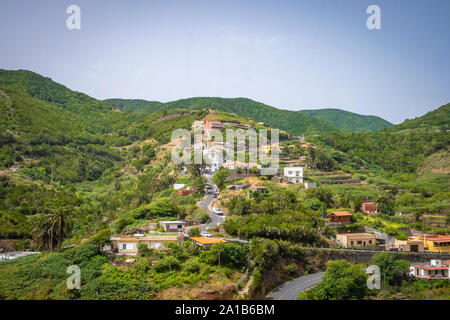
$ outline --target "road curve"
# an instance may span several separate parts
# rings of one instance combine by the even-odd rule
[[[302,291],[314,286],[319,283],[321,279],[325,272],[310,274],[302,276],[287,282],[279,286],[270,292],[266,297],[267,300],[294,300],[300,291]]]
[[[206,194],[203,200],[198,203],[199,207],[203,209],[208,212],[210,219],[210,221],[206,224],[205,224],[200,227],[201,231],[206,231],[207,229],[222,223],[225,219],[223,217],[218,215],[211,211],[209,207],[212,202],[213,202],[214,198],[215,197],[211,194]],[[208,182],[216,188],[218,188],[212,182],[211,175],[204,175]]]

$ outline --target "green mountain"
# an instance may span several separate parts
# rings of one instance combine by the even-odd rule
[[[450,130],[450,103],[442,106],[437,109],[427,113],[423,116],[412,119],[407,119],[402,123],[393,127],[392,126],[392,130],[417,129],[427,129],[446,130]]]
[[[297,111],[303,114],[320,119],[336,127],[345,131],[354,132],[375,132],[393,126],[391,123],[379,117],[375,116],[362,115],[343,110],[337,109],[319,109],[315,110],[303,110]]]
[[[156,113],[142,117],[140,113],[116,112],[112,106],[81,93],[72,91],[64,86],[30,71],[14,71],[0,70],[0,111],[2,115],[0,119],[0,170],[14,166],[27,166],[26,173],[28,177],[41,179],[46,182],[55,181],[64,184],[95,180],[101,177],[105,171],[117,164],[127,160],[119,151],[120,147],[130,145],[135,142],[152,138],[159,143],[167,143],[174,128],[183,128],[190,129],[192,122],[203,117],[205,112],[187,113],[183,116],[160,121],[162,114]],[[158,120],[158,126],[153,125]],[[171,113],[180,111],[170,110]]]
[[[117,99],[109,99],[104,101],[113,105],[122,110],[139,111],[149,113],[159,112],[176,108],[193,110],[194,109],[214,109],[238,114],[239,116],[253,118],[255,121],[268,123],[272,126],[286,131],[294,135],[311,134],[317,134],[323,132],[337,131],[338,129],[333,125],[316,118],[305,115],[296,111],[282,110],[250,99],[242,98],[195,97],[195,98],[184,99],[165,103],[159,103],[150,101]]]
[[[439,158],[444,158],[440,163],[440,168],[445,168],[448,161],[448,148],[450,144],[450,135],[447,131],[450,123],[450,104],[446,104],[433,111],[412,120],[407,120],[400,124],[378,132],[340,132],[328,135],[321,135],[315,139],[337,150],[341,151],[351,156],[360,158],[370,163],[379,165],[387,171],[396,172],[400,172],[415,173],[419,171],[427,171],[423,169],[419,170],[422,166],[430,167],[430,165],[424,165],[424,161],[428,158],[428,163]],[[439,152],[439,157],[432,157]],[[438,169],[444,172],[445,170]]]

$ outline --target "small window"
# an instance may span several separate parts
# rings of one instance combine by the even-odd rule
[[[178,226],[178,229],[182,229],[182,225],[180,223]]]
[[[372,244],[372,240],[369,240],[369,244]]]
[[[126,250],[127,248],[127,244],[122,244],[122,250]]]
[[[362,241],[357,241],[358,246],[359,245],[362,244]]]

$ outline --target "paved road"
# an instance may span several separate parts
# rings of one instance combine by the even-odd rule
[[[206,211],[207,211],[210,217],[210,221],[206,224],[200,226],[201,231],[205,231],[209,228],[217,225],[223,223],[224,219],[223,216],[220,216],[216,214],[209,209],[210,204],[213,202],[214,198],[215,197],[211,194],[206,194],[204,199],[198,203],[199,206]],[[212,182],[212,180],[211,175],[207,175],[205,174],[204,176],[208,181],[214,188],[219,189]]]
[[[271,300],[293,300],[297,296],[299,292],[314,286],[319,283],[321,279],[325,272],[310,274],[303,276],[297,278],[288,282],[287,282],[271,291],[266,297],[266,299]]]

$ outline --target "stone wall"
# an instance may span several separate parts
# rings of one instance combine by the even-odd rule
[[[387,252],[393,254],[398,254],[400,258],[410,262],[424,262],[432,260],[430,259],[435,259],[450,260],[450,253],[436,253],[414,252],[401,252],[381,251],[359,250],[343,250],[339,249],[319,248],[304,248],[306,256],[310,258],[315,256],[320,258],[324,262],[331,260],[339,260],[344,259],[350,262],[359,263],[369,263],[371,260],[374,254],[381,252]]]

